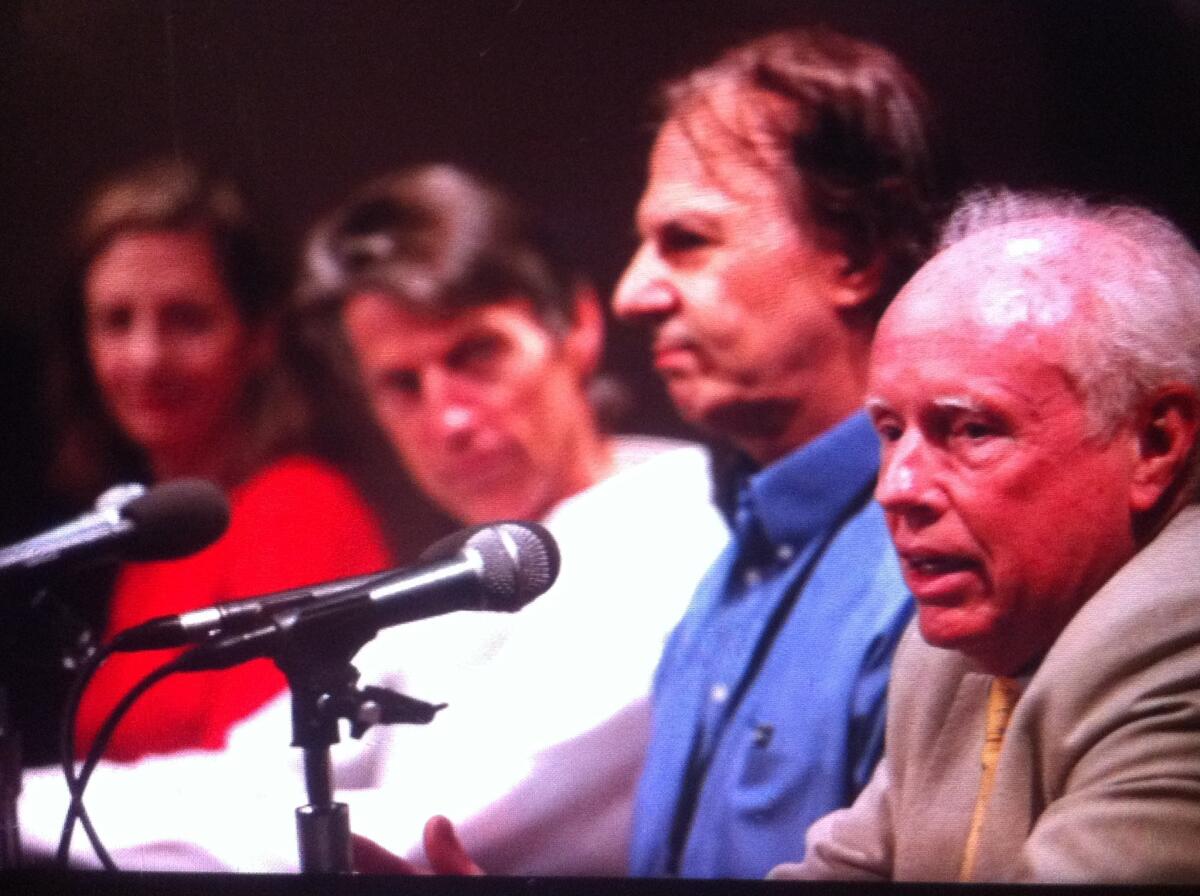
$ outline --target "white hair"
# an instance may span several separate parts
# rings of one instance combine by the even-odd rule
[[[1133,205],[1094,203],[1072,194],[1028,193],[992,189],[975,191],[962,197],[943,230],[939,250],[986,230],[1037,242],[1038,249],[1021,275],[1042,287],[1038,291],[1048,303],[1086,297],[1067,332],[1066,374],[1073,380],[1087,406],[1094,436],[1111,435],[1146,396],[1167,383],[1183,383],[1200,392],[1200,255],[1179,229],[1158,214]],[[979,277],[1003,265],[1011,272],[1011,257],[1004,263],[992,253],[980,259]]]

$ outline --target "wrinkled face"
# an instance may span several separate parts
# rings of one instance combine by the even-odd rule
[[[876,495],[885,512],[906,580],[917,601],[921,632],[931,644],[962,651],[996,674],[1013,674],[1043,655],[1079,607],[1134,553],[1130,502],[1136,447],[1127,427],[1104,441],[1087,435],[1087,410],[1063,371],[1061,329],[1075,324],[1053,312],[1041,320],[1018,281],[971,283],[970,266],[958,266],[953,248],[920,273],[883,317],[872,356],[868,406],[882,444],[882,465]]]
[[[578,488],[576,433],[590,415],[583,390],[584,372],[537,319],[526,301],[510,301],[474,308],[449,318],[417,314],[386,295],[363,294],[352,297],[343,310],[343,324],[375,415],[416,483],[455,518],[471,524],[506,518],[537,518]]]
[[[92,367],[103,400],[125,435],[148,454],[151,460],[183,449],[193,454],[198,446],[212,445],[229,429],[251,365],[251,334],[221,276],[210,242],[203,233],[148,231],[119,236],[89,267],[84,282],[85,334]]]
[[[813,435],[852,410],[862,396],[856,392],[848,408],[823,409],[846,391],[826,362],[840,325],[830,295],[845,264],[843,255],[820,248],[800,227],[774,179],[720,138],[709,139],[704,118],[690,123],[688,130],[671,120],[662,127],[651,155],[649,179],[636,215],[641,244],[616,289],[613,308],[620,318],[645,324],[653,329],[653,360],[680,412],[686,419],[735,438],[771,436],[773,430],[792,426],[798,413],[813,416]]]

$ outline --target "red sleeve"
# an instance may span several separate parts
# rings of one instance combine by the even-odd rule
[[[289,457],[272,465],[231,493],[231,524],[219,542],[191,557],[173,562],[132,564],[123,569],[116,585],[107,636],[158,615],[179,613],[229,600],[385,569],[389,560],[377,523],[350,484],[330,466],[306,457]],[[220,749],[230,727],[278,694],[286,683],[271,661],[262,659],[223,671],[172,676],[153,687],[134,707],[121,724],[105,756],[127,762],[149,753],[170,752],[190,748]],[[113,655],[96,676],[79,710],[76,752],[85,753],[108,712],[139,679],[178,654],[176,650]]]

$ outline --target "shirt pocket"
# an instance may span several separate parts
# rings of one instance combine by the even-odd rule
[[[751,820],[765,820],[774,815],[791,814],[800,806],[821,806],[821,814],[840,804],[840,795],[844,790],[846,759],[844,738],[827,732],[809,730],[802,716],[769,716],[757,713],[748,715],[736,728],[738,743],[730,745],[737,764],[736,782],[731,798],[735,811]]]

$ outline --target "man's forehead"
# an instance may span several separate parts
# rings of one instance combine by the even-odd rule
[[[728,210],[733,204],[733,199],[718,184],[713,176],[712,165],[703,159],[691,133],[687,132],[676,122],[669,121],[663,126],[652,150],[648,183],[638,207],[638,217],[653,217],[666,211],[672,212],[686,210],[702,213],[718,214]]]
[[[1077,315],[1085,291],[1069,258],[1078,236],[1065,234],[1059,227],[1000,227],[983,230],[942,251],[911,280],[894,302],[888,316],[910,328],[944,332],[949,339],[965,336],[962,328],[975,328],[977,337],[997,341],[1059,331]]]
[[[777,179],[771,171],[768,147],[755,147],[755,137],[731,130],[731,126],[706,111],[671,119],[664,123],[655,142],[650,159],[650,177],[638,209],[639,221],[681,213],[721,215],[749,203],[764,201],[777,202],[780,197]]]
[[[390,343],[397,347],[450,343],[483,330],[520,328],[542,332],[546,329],[533,310],[532,303],[522,298],[509,298],[447,312],[429,311],[414,307],[393,296],[380,292],[364,292],[349,297],[343,306],[343,319],[350,323],[357,322],[364,327],[387,331]]]
[[[709,178],[702,170],[687,170],[680,166],[664,165],[652,171],[647,186],[639,202],[636,213],[639,220],[647,220],[686,214],[717,216],[727,213],[736,206],[734,199]]]

